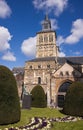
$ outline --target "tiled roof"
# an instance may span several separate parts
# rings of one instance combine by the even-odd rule
[[[65,64],[63,63],[68,62],[70,64],[83,64],[83,56],[78,56],[80,57],[58,57],[57,59],[60,64]],[[46,57],[42,58],[36,58],[25,62],[36,62],[43,61],[41,62],[46,61],[56,61],[56,57]]]

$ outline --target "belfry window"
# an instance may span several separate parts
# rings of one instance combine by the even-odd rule
[[[39,36],[39,41],[40,43],[43,42],[43,36]]]
[[[41,84],[41,77],[38,77],[38,84]]]
[[[52,42],[53,40],[53,35],[51,33],[49,36],[49,42]]]
[[[48,29],[48,24],[46,22],[44,25],[44,29]]]
[[[45,34],[44,38],[44,42],[48,42],[48,38]]]

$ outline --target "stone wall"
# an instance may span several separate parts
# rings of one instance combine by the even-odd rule
[[[41,85],[44,89],[46,93],[47,82],[48,74],[51,69],[52,72],[55,68],[55,62],[53,61],[42,61],[44,62],[40,61],[38,62],[26,62],[25,67],[25,71],[24,82],[27,87],[27,90],[30,92],[33,88],[35,85],[39,84],[38,81],[39,76],[41,79]]]

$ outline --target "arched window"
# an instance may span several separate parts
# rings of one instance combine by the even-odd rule
[[[38,84],[41,84],[41,77],[38,77]]]
[[[65,76],[69,76],[69,72],[67,70],[65,74],[67,75]]]
[[[32,65],[31,64],[30,69],[32,69]]]
[[[63,76],[63,72],[61,70],[60,75],[61,76]]]
[[[53,40],[53,35],[51,33],[49,36],[49,42],[52,42]]]
[[[42,68],[41,67],[41,65],[38,65],[38,69]]]
[[[48,42],[48,38],[46,34],[44,37],[44,42]]]
[[[47,66],[48,70],[50,67],[49,63]]]
[[[43,42],[43,36],[39,36],[39,41],[40,43]]]

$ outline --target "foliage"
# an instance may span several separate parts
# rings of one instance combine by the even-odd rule
[[[64,113],[70,115],[79,116],[83,116],[83,83],[79,82],[76,82],[72,83],[68,90],[66,95],[65,98],[63,110]]]
[[[46,96],[43,89],[40,85],[38,85],[34,87],[31,92],[32,96],[32,107],[40,107],[41,108],[46,107]]]
[[[7,67],[0,65],[0,124],[8,124],[18,122],[20,119],[20,105],[19,100],[17,87],[15,77],[14,78],[13,74]]]

